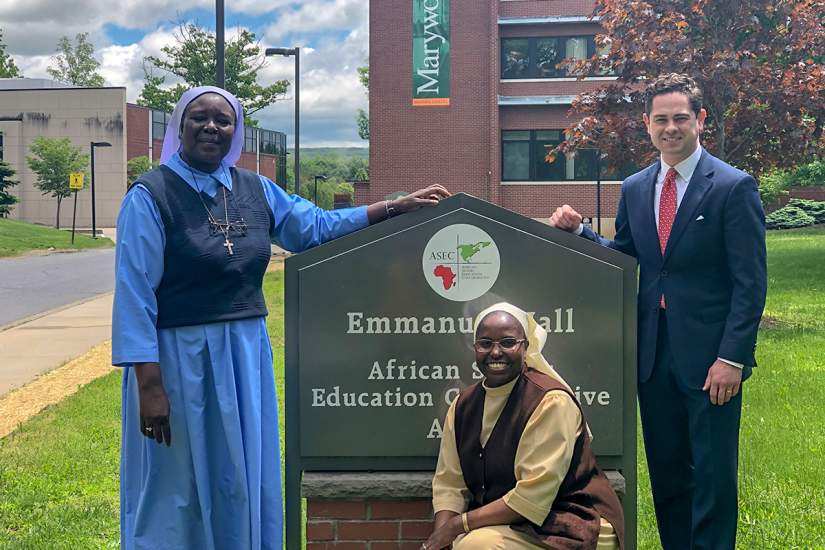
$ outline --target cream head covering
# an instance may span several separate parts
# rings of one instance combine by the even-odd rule
[[[490,313],[501,311],[509,314],[519,321],[523,328],[528,341],[528,345],[525,357],[525,362],[528,367],[543,373],[556,380],[572,393],[571,388],[546,360],[541,352],[546,342],[547,336],[546,330],[534,320],[534,316],[509,303],[500,302],[483,310],[476,316],[473,327],[474,335],[480,323]]]
[[[181,124],[184,111],[189,104],[202,95],[209,93],[215,93],[225,98],[233,108],[236,116],[235,127],[229,152],[222,160],[222,164],[227,167],[233,167],[241,156],[244,139],[244,124],[243,107],[234,95],[221,88],[210,86],[200,86],[186,91],[181,97],[174,109],[166,129],[160,161],[164,165],[180,148],[181,142],[180,138]]]

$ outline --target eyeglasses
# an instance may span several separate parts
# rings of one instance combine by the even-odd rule
[[[498,341],[487,338],[480,338],[474,342],[474,347],[476,351],[483,352],[490,352],[497,343],[502,350],[512,350],[522,343],[526,342],[526,339],[519,339],[512,337],[505,337]]]

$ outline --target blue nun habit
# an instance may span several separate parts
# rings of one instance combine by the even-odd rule
[[[164,329],[156,329],[157,305],[155,293],[163,274],[165,231],[158,208],[148,189],[138,183],[127,193],[122,204],[117,223],[116,282],[113,316],[113,365],[123,366],[122,403],[121,492],[121,549],[162,550],[282,549],[283,522],[277,404],[271,348],[264,317]],[[201,87],[186,92],[176,107],[166,133],[162,162],[194,189],[214,197],[223,185],[230,192],[232,184],[229,168],[239,159],[244,134],[242,110],[235,98],[219,88]],[[268,178],[259,176],[266,200],[276,219],[270,240],[289,251],[301,251],[369,225],[365,207],[328,212],[297,196],[289,196]],[[177,133],[184,107],[207,91],[221,94],[234,106],[237,120],[232,148],[215,172],[208,174],[185,164],[178,151]],[[172,444],[169,448],[140,433],[139,394],[132,363],[159,362],[169,403]]]

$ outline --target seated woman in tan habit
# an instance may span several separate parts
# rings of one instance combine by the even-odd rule
[[[433,481],[434,532],[422,546],[422,550],[438,550],[451,547],[455,550],[480,549],[615,549],[623,547],[624,520],[620,503],[601,470],[597,467],[590,445],[590,437],[579,405],[568,386],[540,354],[546,340],[546,332],[531,315],[510,304],[499,303],[481,312],[474,321],[476,363],[484,376],[483,380],[463,390],[451,406],[446,417],[437,468]]]

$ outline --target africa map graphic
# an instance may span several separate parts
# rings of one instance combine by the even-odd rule
[[[491,241],[483,241],[469,244],[459,243],[456,248],[462,260],[469,263],[474,256],[481,250],[486,247],[492,245]],[[444,289],[448,290],[456,285],[456,274],[451,267],[443,264],[438,264],[434,269],[433,274],[441,279]]]

